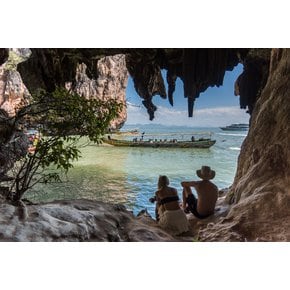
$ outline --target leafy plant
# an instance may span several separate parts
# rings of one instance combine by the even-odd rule
[[[42,136],[35,145],[33,152],[28,154],[16,163],[12,171],[14,178],[10,185],[9,192],[10,198],[15,201],[19,201],[27,190],[31,188],[38,183],[56,182],[60,181],[60,172],[66,172],[73,166],[72,162],[76,160],[81,156],[77,144],[80,138],[84,136],[88,136],[89,140],[100,144],[102,135],[106,133],[111,120],[117,117],[123,105],[114,100],[86,99],[75,93],[71,93],[64,89],[58,88],[55,92],[49,93],[42,91],[33,97],[33,102],[19,111],[15,117],[15,124],[21,124],[25,119],[25,122],[31,122],[42,125],[39,130]]]

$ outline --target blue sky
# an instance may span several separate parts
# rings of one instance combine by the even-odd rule
[[[174,93],[174,105],[172,108],[167,99],[163,99],[159,96],[153,96],[153,102],[157,107],[154,120],[150,121],[146,110],[142,104],[142,100],[135,91],[133,82],[131,78],[129,78],[126,94],[128,105],[128,116],[126,124],[151,124],[174,125],[198,127],[206,127],[211,126],[215,127],[227,125],[233,123],[247,123],[249,119],[249,115],[243,110],[239,108],[239,97],[234,96],[234,85],[235,81],[242,71],[243,69],[242,65],[238,65],[233,71],[226,71],[224,79],[223,86],[218,87],[210,87],[195,100],[194,113],[192,118],[189,118],[187,112],[187,100],[183,95],[183,86],[182,82],[179,78],[176,83],[176,89]],[[166,73],[164,70],[163,76],[166,81]]]

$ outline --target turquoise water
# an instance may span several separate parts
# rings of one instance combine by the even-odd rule
[[[146,207],[150,214],[154,215],[154,205],[147,200],[155,193],[158,176],[165,175],[169,177],[171,185],[177,188],[179,195],[182,193],[180,184],[181,180],[198,180],[195,171],[203,165],[209,165],[217,172],[214,181],[220,189],[231,185],[235,174],[240,147],[245,137],[248,132],[226,132],[216,128],[160,127],[148,126],[138,126],[140,131],[147,134],[156,133],[163,134],[171,132],[187,133],[209,131],[213,132],[212,139],[216,139],[216,144],[208,149],[204,149],[132,148],[91,145],[81,148],[82,158],[76,162],[63,183],[48,185],[40,185],[28,194],[28,198],[38,201],[48,201],[56,199],[87,198],[123,204],[135,214]],[[185,135],[182,137],[190,139],[191,135]],[[133,129],[128,126],[123,129]]]

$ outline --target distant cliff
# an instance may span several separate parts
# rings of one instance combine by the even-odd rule
[[[118,118],[114,119],[111,123],[111,128],[114,129],[121,128],[125,122],[127,118],[126,103],[126,89],[128,78],[128,72],[126,66],[125,59],[125,55],[113,55],[115,56],[110,56],[100,59],[97,64],[97,79],[91,79],[87,76],[86,71],[87,67],[84,63],[77,66],[76,75],[76,81],[74,84],[70,83],[67,84],[67,88],[70,88],[77,93],[82,96],[86,98],[93,97],[104,100],[111,99],[115,99],[124,104],[122,111],[120,113]]]
[[[86,73],[86,64],[79,64],[76,70],[75,83],[67,83],[67,87],[78,93],[86,98],[95,97],[104,100],[111,98],[113,98],[124,104],[123,109],[118,118],[112,121],[111,125],[112,129],[121,128],[127,119],[126,105],[126,89],[128,78],[128,72],[126,66],[124,55],[117,55],[113,56],[105,57],[98,61],[96,70],[98,75],[97,79],[90,79]],[[14,115],[17,110],[23,105],[28,104],[30,96],[29,92],[23,83],[20,75],[16,69],[17,63],[22,61],[28,57],[30,52],[26,49],[11,49],[9,60],[0,67],[0,108],[5,110],[10,115]]]
[[[0,66],[0,108],[4,110],[11,116],[15,115],[18,108],[28,103],[29,97],[29,93],[27,89],[23,83],[20,74],[16,71],[17,63],[22,61],[29,56],[29,50],[23,50],[11,49],[9,58],[7,62]]]

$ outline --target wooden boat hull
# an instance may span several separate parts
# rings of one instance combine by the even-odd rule
[[[136,130],[131,130],[133,131],[119,131],[112,134],[114,134],[124,136],[131,136],[140,135],[140,132]]]
[[[222,129],[224,131],[248,131],[248,128],[234,128],[220,127],[220,129]]]
[[[217,142],[214,140],[198,140],[193,142],[189,141],[166,142],[159,142],[141,141],[137,141],[137,142],[125,140],[110,139],[106,139],[102,142],[115,146],[122,147],[138,147],[159,148],[209,148],[215,144]]]

